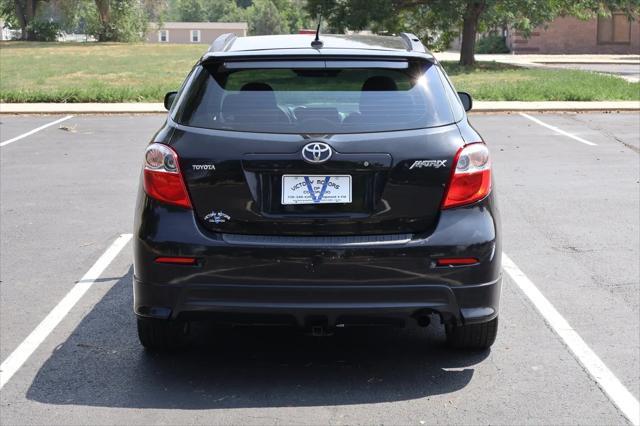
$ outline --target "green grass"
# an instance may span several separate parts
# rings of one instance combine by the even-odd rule
[[[5,42],[0,44],[0,99],[4,102],[118,102],[125,101],[144,102],[161,101],[166,92],[177,89],[195,62],[208,49],[206,45],[137,44],[55,43]]]
[[[617,77],[576,70],[540,69],[530,69],[504,64],[492,62],[480,62],[473,68],[460,66],[457,62],[443,62],[444,67],[458,90],[470,93],[474,99],[498,101],[594,101],[617,100],[640,100],[640,83],[631,83]]]
[[[160,102],[166,92],[177,89],[193,64],[207,49],[207,45],[128,44],[0,42],[0,101],[5,102]],[[451,62],[444,65],[458,90],[469,92],[477,100],[517,100],[528,101],[541,100],[574,101],[603,100],[640,100],[640,84],[627,82],[621,79],[583,71],[527,69],[496,63],[479,63],[475,68],[465,68]]]

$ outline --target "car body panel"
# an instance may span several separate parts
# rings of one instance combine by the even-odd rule
[[[465,322],[488,321],[497,315],[501,281],[500,260],[501,248],[493,195],[473,206],[443,211],[435,231],[427,235],[411,235],[410,241],[400,244],[362,244],[350,247],[348,238],[342,245],[301,246],[294,241],[269,243],[262,239],[253,245],[249,239],[237,245],[225,240],[225,234],[213,233],[201,227],[191,211],[179,207],[163,205],[143,194],[136,210],[136,234],[134,238],[135,311],[138,315],[151,316],[155,312],[175,318],[188,312],[218,314],[222,312],[274,314],[291,319],[298,325],[304,325],[310,317],[331,311],[333,320],[350,313],[383,315],[387,310],[406,317],[418,315],[428,309],[445,316],[448,321]],[[476,265],[456,267],[437,267],[434,260],[441,257],[454,257],[461,255],[479,258]],[[160,256],[193,256],[199,260],[196,266],[154,264],[154,259]]]
[[[277,35],[233,38],[220,49],[216,51],[212,49],[203,56],[203,60],[214,57],[225,57],[248,58],[261,56],[268,57],[282,56],[289,58],[300,56],[325,57],[334,56],[344,57],[348,55],[359,56],[377,56],[386,58],[401,57],[427,58],[433,60],[434,56],[424,48],[420,50],[413,50],[399,37],[371,36],[361,36],[355,35],[349,36],[322,34],[323,45],[321,49],[313,48],[310,43],[315,39],[315,35],[298,34],[296,35]]]
[[[389,133],[339,134],[311,139],[303,135],[265,134],[200,129],[196,131],[177,125],[169,144],[179,153],[184,177],[196,214],[205,227],[213,231],[235,233],[289,235],[337,235],[424,232],[431,229],[438,217],[445,186],[451,172],[452,160],[461,145],[460,134],[456,124],[434,128],[393,132],[391,144]],[[284,206],[280,204],[281,174],[308,175],[351,175],[353,192],[363,196],[344,206],[322,205]],[[335,151],[330,162],[319,164],[309,164],[302,159],[301,149],[312,140],[326,142]],[[203,219],[212,212],[223,212],[232,218],[224,223],[210,223]],[[414,162],[423,160],[444,161],[443,166],[410,169]],[[198,165],[213,165],[215,170],[196,170]],[[359,224],[354,228],[354,218]]]

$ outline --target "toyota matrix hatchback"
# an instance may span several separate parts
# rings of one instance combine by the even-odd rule
[[[135,216],[134,306],[140,341],[147,348],[158,351],[178,345],[192,320],[205,319],[232,325],[292,325],[318,335],[330,334],[334,328],[369,325],[404,325],[413,320],[425,327],[434,315],[444,324],[448,343],[456,348],[479,349],[490,347],[496,338],[501,280],[500,224],[492,183],[491,159],[486,144],[468,122],[465,111],[471,108],[470,95],[456,92],[440,65],[415,36],[322,36],[319,42],[310,35],[244,37],[221,35],[189,73],[180,91],[167,94],[168,118],[146,150]]]

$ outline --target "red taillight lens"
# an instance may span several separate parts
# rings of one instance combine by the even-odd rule
[[[443,209],[450,208],[473,203],[487,196],[491,189],[491,166],[488,148],[484,143],[475,143],[463,147],[458,153],[454,162],[454,168],[442,205]]]
[[[478,259],[470,257],[471,258],[440,258],[436,260],[436,266],[456,266],[469,265],[473,264],[478,263]]]
[[[155,259],[155,263],[172,264],[191,265],[195,265],[197,262],[196,258],[188,257],[159,257]]]
[[[172,149],[165,145],[153,143],[149,146],[145,152],[144,173],[144,188],[146,193],[151,197],[162,202],[187,208],[192,208],[188,194],[181,174],[179,169],[178,156]]]

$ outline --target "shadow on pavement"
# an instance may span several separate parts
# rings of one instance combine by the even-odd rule
[[[466,386],[473,376],[474,366],[488,356],[488,352],[473,354],[449,351],[444,345],[443,331],[437,324],[428,328],[342,330],[333,337],[310,337],[294,330],[266,328],[251,328],[223,330],[204,325],[195,328],[197,332],[191,345],[182,352],[152,356],[145,352],[138,343],[132,311],[131,268],[82,321],[67,340],[52,355],[40,369],[27,393],[28,399],[44,403],[115,407],[181,409],[341,405],[408,400],[452,392]]]

